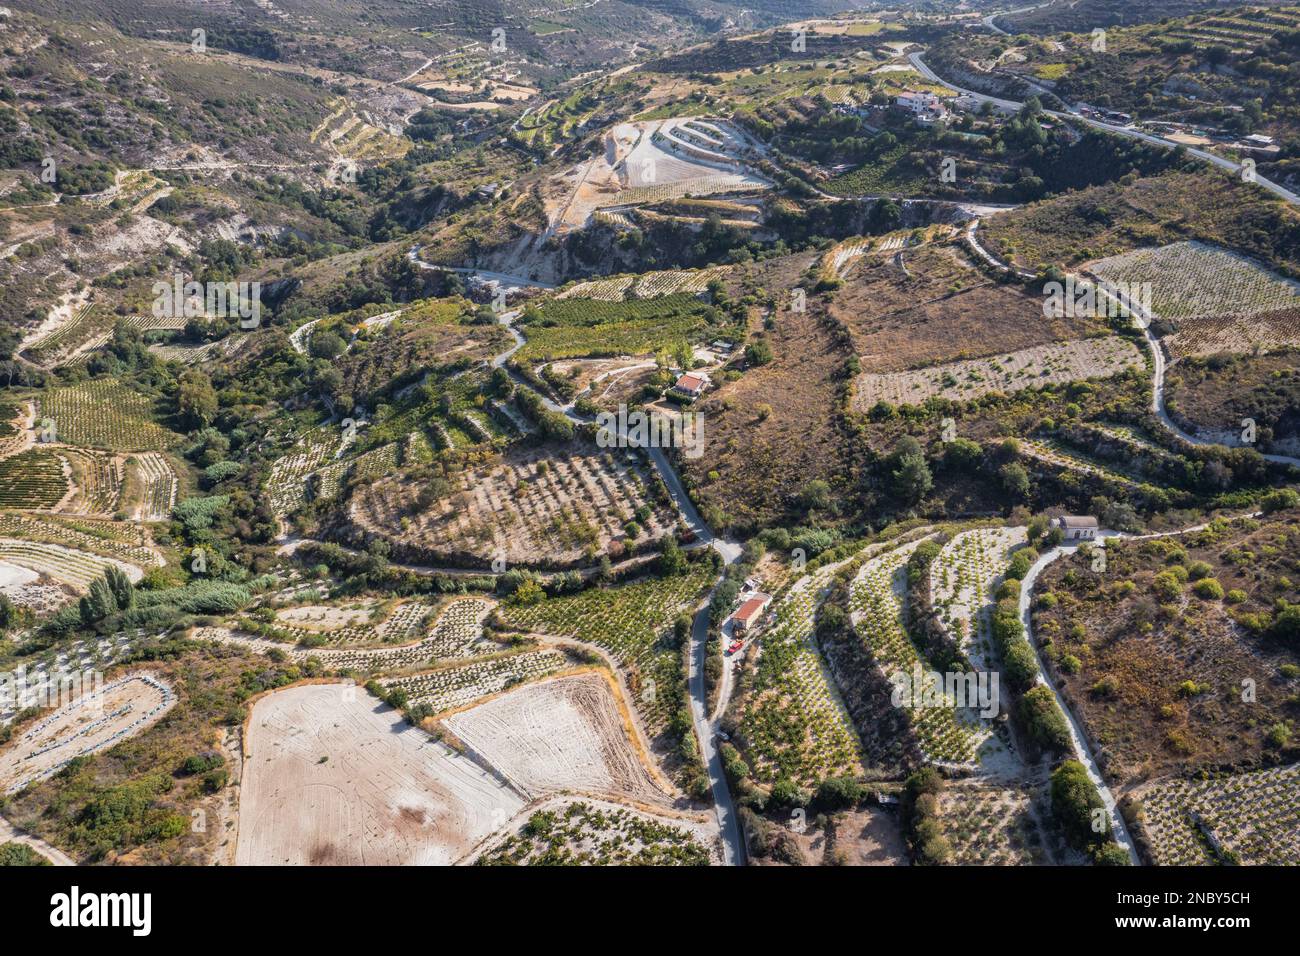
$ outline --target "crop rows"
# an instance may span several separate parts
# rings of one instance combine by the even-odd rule
[[[406,691],[410,704],[427,704],[435,713],[453,709],[480,698],[502,691],[519,683],[552,673],[565,666],[567,659],[563,653],[552,650],[539,650],[494,657],[459,666],[440,669],[428,673],[382,681],[385,688],[399,688]]]
[[[1141,794],[1142,826],[1158,865],[1210,864],[1231,857],[1246,865],[1300,865],[1300,764],[1204,780],[1174,780],[1156,784]]]
[[[142,501],[135,520],[150,522],[167,520],[175,506],[179,484],[176,474],[165,457],[155,452],[147,452],[135,456],[136,473],[141,486]]]
[[[231,356],[241,349],[249,337],[247,334],[233,334],[218,340],[198,345],[165,345],[159,344],[150,346],[150,351],[164,361],[173,361],[188,366]]]
[[[917,651],[906,631],[903,601],[906,585],[905,563],[919,544],[917,540],[893,549],[865,563],[852,583],[850,601],[851,617],[857,633],[869,646],[881,672],[888,679],[899,672],[910,677],[918,665],[923,674],[929,674],[931,667]],[[955,709],[947,706],[906,706],[922,753],[931,761],[953,764],[969,764],[975,760],[980,735],[960,721]]]
[[[1043,863],[1036,824],[1033,818],[1029,794],[1022,790],[958,784],[949,786],[940,794],[938,814],[943,834],[953,849],[947,862],[953,865],[1031,865]]]
[[[67,496],[70,487],[64,461],[52,451],[40,448],[31,448],[0,461],[0,508],[33,509],[53,509]]]
[[[631,692],[653,735],[661,731],[680,702],[677,693],[682,678],[679,653],[670,640],[670,625],[677,614],[691,609],[711,580],[710,571],[695,564],[686,575],[641,580],[619,586],[587,589],[579,593],[548,599],[530,606],[502,605],[501,612],[511,626],[591,643],[609,651],[617,664],[627,672]]]
[[[1170,320],[1189,319],[1226,313],[1245,315],[1300,307],[1300,284],[1277,275],[1258,263],[1237,253],[1193,241],[1184,241],[1156,248],[1143,248],[1098,261],[1090,269],[1103,279],[1117,283],[1151,283],[1151,307],[1157,315]]]
[[[337,496],[348,481],[381,477],[397,469],[399,445],[396,441],[364,453],[353,459],[334,462],[322,467],[314,476],[315,495],[323,499],[331,499]]]
[[[128,563],[146,567],[159,564],[160,560],[134,526],[119,522],[102,522],[69,518],[26,515],[13,512],[0,512],[0,536],[61,545],[78,550],[112,556]]]
[[[281,620],[277,622],[277,629],[291,634],[299,641],[313,638],[331,645],[348,645],[383,642],[388,643],[402,643],[414,640],[422,633],[434,610],[434,606],[418,601],[407,601],[398,605],[383,621],[376,623],[349,624],[341,627],[315,627],[284,623],[282,611]],[[328,614],[333,608],[324,608],[321,613]]]
[[[989,628],[995,589],[1001,583],[1013,549],[1027,541],[1026,528],[981,528],[959,533],[948,542],[931,566],[931,592],[933,605],[948,632],[956,637],[978,670],[988,670],[986,654],[989,646]]]
[[[829,565],[797,581],[775,605],[775,623],[759,637],[755,683],[742,717],[741,728],[750,765],[758,778],[770,782],[786,777],[805,786],[827,777],[861,772],[860,744],[857,735],[814,641],[815,616],[838,565]]]
[[[909,371],[886,373],[863,372],[855,380],[854,407],[860,411],[868,410],[882,400],[898,405],[921,405],[932,396],[955,401],[966,401],[994,392],[1011,392],[1053,384],[1115,376],[1129,368],[1144,368],[1144,356],[1133,343],[1118,335],[1062,342],[1057,342],[979,359],[958,361]]]
[[[89,447],[128,451],[165,449],[176,441],[179,436],[154,423],[151,399],[111,379],[98,379],[66,387],[52,389],[42,394],[39,417],[47,417],[53,420],[58,438],[67,443]]]
[[[97,555],[55,545],[11,539],[0,539],[0,559],[51,577],[82,591],[87,589],[92,581],[102,576],[108,567],[115,564],[128,574],[132,580],[139,580],[142,575],[138,567]]]
[[[647,299],[682,293],[699,293],[706,290],[710,281],[725,275],[728,270],[725,266],[697,270],[670,270],[650,272],[637,276],[618,276],[577,283],[558,294],[555,299],[587,299],[601,301],[622,301],[629,298]]]
[[[340,443],[340,431],[329,426],[323,426],[309,430],[300,437],[288,453],[275,460],[265,487],[274,512],[279,516],[285,516],[303,503],[308,476],[324,465],[328,457],[336,451]]]
[[[123,472],[121,460],[111,455],[68,447],[61,447],[57,453],[70,461],[77,490],[70,510],[82,514],[110,516],[116,511],[121,499],[123,484]]]

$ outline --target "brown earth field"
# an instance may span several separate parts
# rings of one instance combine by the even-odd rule
[[[1286,448],[1300,443],[1300,350],[1289,349],[1260,355],[1212,356],[1202,359],[1185,359],[1170,367],[1166,377],[1166,402],[1168,411],[1181,425],[1240,434],[1242,418],[1252,418],[1256,422],[1259,447],[1263,450],[1295,455]]]
[[[895,372],[910,368],[1019,350],[1065,339],[1083,338],[1098,328],[1096,320],[1043,317],[1043,299],[1017,286],[996,283],[977,270],[964,253],[951,246],[927,246],[906,252],[907,276],[895,265],[893,257],[865,257],[853,266],[830,306],[830,313],[849,329],[864,372]]]
[[[696,405],[704,420],[705,437],[702,457],[682,460],[684,476],[711,523],[718,527],[768,523],[781,517],[792,499],[809,480],[824,479],[839,493],[852,486],[854,467],[853,445],[839,426],[843,380],[850,349],[833,327],[819,301],[809,297],[807,312],[778,311],[774,328],[765,335],[774,356],[769,364],[751,368]],[[790,257],[763,264],[758,277],[759,284],[771,290],[798,287],[807,257]],[[772,411],[763,419],[757,409],[763,403]]]
[[[1077,554],[1058,560],[1041,575],[1035,590],[1034,632],[1056,680],[1099,747],[1106,775],[1124,785],[1199,767],[1246,767],[1296,759],[1295,745],[1267,740],[1276,727],[1295,726],[1300,678],[1291,666],[1300,663],[1300,647],[1273,633],[1274,602],[1300,599],[1300,516],[1291,510],[1267,518],[1216,522],[1203,530],[1164,538],[1109,542],[1105,572],[1093,572],[1089,556]],[[1221,585],[1225,597],[1199,596],[1196,581],[1180,581],[1186,571],[1194,579],[1206,573]]]

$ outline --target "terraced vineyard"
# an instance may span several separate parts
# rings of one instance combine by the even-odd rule
[[[142,570],[135,565],[105,557],[56,545],[11,539],[0,539],[0,559],[41,574],[45,574],[80,591],[85,591],[93,580],[102,576],[109,566],[116,565],[122,569],[132,581],[138,581],[142,576]]]
[[[740,721],[746,756],[756,778],[769,783],[785,777],[805,786],[830,776],[861,773],[860,741],[814,640],[815,616],[839,564],[831,564],[797,581],[774,606],[775,622],[760,636],[754,684]]]
[[[942,830],[953,851],[947,863],[960,866],[992,865],[1011,866],[1043,864],[1047,862],[1042,846],[1043,841],[1033,814],[1029,794],[1021,789],[1006,789],[961,783],[950,785],[939,795],[938,816]]]
[[[687,338],[706,327],[706,305],[689,293],[680,292],[655,298],[618,301],[598,301],[590,299],[558,298],[543,304],[538,311],[540,322],[528,322],[526,330],[527,342],[516,355],[519,360],[553,359],[599,356],[648,354]]]
[[[76,493],[67,506],[67,510],[78,514],[112,516],[119,506],[123,489],[123,464],[121,458],[100,452],[62,446],[57,453],[70,463]]]
[[[337,497],[346,483],[358,479],[376,478],[390,473],[397,468],[400,445],[396,441],[351,458],[330,463],[319,469],[313,476],[313,485],[316,496],[327,500]]]
[[[138,521],[152,522],[167,520],[176,504],[179,482],[175,472],[165,457],[155,452],[147,452],[136,455],[128,461],[129,466],[133,461],[137,480],[141,488],[141,500],[133,517]]]
[[[576,283],[560,292],[555,298],[559,300],[572,299],[584,299],[613,302],[629,299],[645,299],[684,293],[698,294],[706,290],[710,281],[720,279],[729,272],[726,266],[698,270],[673,270],[650,272],[639,275],[624,275]]]
[[[1246,865],[1300,865],[1300,764],[1202,780],[1174,780],[1155,783],[1138,794],[1142,807],[1141,830],[1148,840],[1157,865],[1207,865],[1232,861]]]
[[[348,647],[307,648],[249,636],[219,627],[202,627],[195,630],[195,639],[215,640],[264,652],[275,650],[301,660],[316,658],[329,668],[374,674],[428,666],[439,660],[477,656],[498,649],[498,645],[484,640],[482,622],[493,605],[477,598],[454,601],[445,609],[428,637],[416,643],[393,647],[358,648]]]
[[[888,679],[899,672],[911,676],[917,666],[927,676],[932,669],[915,648],[905,629],[903,598],[906,585],[906,562],[923,538],[895,548],[866,562],[852,582],[850,602],[852,622],[859,635],[869,646],[881,672]],[[973,764],[980,742],[988,735],[960,718],[954,708],[943,706],[912,706],[907,709],[922,752],[931,761],[947,764]]]
[[[931,592],[933,605],[948,632],[956,636],[976,670],[988,670],[991,650],[990,623],[995,591],[1003,579],[1013,549],[1027,541],[1026,528],[1012,528],[981,528],[958,533],[945,546],[931,566]]]
[[[31,509],[53,509],[65,498],[70,487],[65,464],[54,451],[43,448],[32,448],[0,460],[0,508]]]
[[[421,601],[403,601],[387,611],[381,620],[355,621],[360,617],[370,617],[370,610],[353,612],[330,607],[296,607],[280,611],[277,616],[276,626],[278,630],[291,634],[296,640],[309,642],[314,646],[324,645],[335,646],[409,642],[418,639],[434,616],[437,606]],[[380,610],[376,603],[372,610]],[[451,627],[451,619],[446,623]]]
[[[457,708],[480,698],[500,692],[525,681],[554,673],[565,666],[569,660],[563,653],[551,650],[540,650],[494,657],[459,666],[449,667],[422,674],[381,681],[384,687],[404,690],[411,704],[426,704],[436,713]]]
[[[274,512],[280,516],[287,515],[303,503],[307,485],[307,477],[327,463],[341,446],[341,430],[333,426],[325,425],[307,431],[299,438],[288,452],[273,463],[265,488]]]
[[[691,611],[713,580],[710,570],[693,564],[688,574],[672,577],[648,579],[608,588],[592,588],[576,594],[552,598],[531,606],[503,605],[500,613],[511,626],[593,644],[608,651],[616,663],[626,671],[630,690],[652,736],[664,729],[672,712],[682,704],[679,694],[682,681],[680,653],[672,644],[670,627],[676,614]]]
[[[141,531],[128,523],[49,515],[30,515],[5,511],[0,513],[0,536],[63,546],[115,558],[142,567],[148,567],[162,562],[148,545]]]
[[[114,380],[102,378],[70,386],[51,389],[41,394],[38,418],[52,418],[59,440],[70,444],[119,451],[164,450],[179,441],[180,436],[156,423],[152,400]]]

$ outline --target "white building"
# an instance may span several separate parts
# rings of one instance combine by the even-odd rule
[[[1066,541],[1075,541],[1092,540],[1096,538],[1098,529],[1098,522],[1096,518],[1091,516],[1066,516],[1053,518],[1050,523],[1051,527],[1060,528]]]
[[[920,123],[932,123],[946,119],[948,115],[947,107],[941,99],[933,93],[918,91],[907,91],[897,97],[895,101],[895,106],[903,110]]]

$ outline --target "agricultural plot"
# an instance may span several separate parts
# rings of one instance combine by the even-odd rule
[[[49,368],[54,368],[89,350],[104,344],[112,334],[113,320],[111,314],[99,308],[86,304],[77,309],[68,321],[28,344],[23,352],[36,364]]]
[[[992,354],[1006,354],[1088,338],[1106,330],[1103,322],[1088,316],[1044,317],[1042,296],[987,278],[958,246],[932,243],[907,248],[905,235],[896,233],[881,239],[871,254],[862,254],[846,259],[844,284],[828,307],[831,314],[848,328],[863,371],[874,373],[906,372],[927,365],[962,362]],[[891,238],[905,252],[906,275],[885,248]],[[834,266],[834,253],[823,269]],[[839,250],[847,256],[852,248]]]
[[[592,672],[529,684],[446,719],[445,726],[478,757],[492,766],[514,789],[533,798],[560,791],[627,797],[650,803],[664,803],[666,795],[651,777],[630,735],[606,675]]]
[[[949,363],[908,371],[881,374],[863,371],[855,380],[854,410],[865,413],[881,400],[897,405],[922,405],[929,397],[957,401],[968,401],[993,392],[1012,393],[1024,389],[1084,380],[1111,377],[1131,368],[1144,368],[1144,356],[1132,342],[1118,335],[1048,344],[979,359]]]
[[[814,640],[815,616],[838,564],[827,566],[797,581],[775,605],[775,622],[758,638],[755,680],[740,720],[747,758],[756,777],[770,783],[784,776],[805,786],[830,776],[859,774],[861,766],[860,746],[857,734]]]
[[[1209,354],[1220,351],[1249,352],[1256,345],[1267,347],[1300,345],[1300,283],[1281,277],[1259,263],[1237,253],[1198,242],[1186,241],[1155,248],[1138,249],[1092,263],[1090,270],[1103,279],[1117,283],[1145,283],[1151,286],[1151,307],[1155,315],[1176,324],[1179,330],[1168,339],[1176,355]]]
[[[176,504],[179,482],[177,475],[165,457],[155,452],[146,452],[134,456],[127,461],[128,467],[134,468],[136,481],[140,489],[140,500],[133,515],[135,521],[154,522],[167,520]]]
[[[0,560],[45,575],[80,592],[87,590],[91,582],[102,575],[109,566],[116,565],[135,583],[143,576],[142,570],[134,564],[51,544],[0,538]]]
[[[710,281],[724,277],[729,271],[728,267],[721,266],[699,270],[670,270],[650,272],[635,276],[629,275],[611,277],[575,283],[555,296],[556,300],[573,299],[584,299],[612,302],[623,301],[627,299],[646,299],[685,293],[697,294],[705,291]]]
[[[392,442],[359,455],[354,458],[330,463],[319,469],[312,477],[312,483],[316,497],[327,500],[337,498],[346,483],[354,480],[375,478],[391,473],[397,468],[399,448],[398,442]]]
[[[501,692],[519,684],[551,674],[565,667],[569,660],[562,652],[551,650],[541,650],[493,657],[463,665],[443,668],[426,673],[381,681],[384,688],[404,690],[411,705],[428,705],[435,714],[461,707],[477,699]]]
[[[145,633],[138,631],[120,632],[96,640],[84,639],[61,644],[57,650],[48,650],[35,657],[26,659],[8,672],[12,676],[13,684],[0,683],[0,726],[9,724],[20,711],[36,706],[47,707],[53,702],[76,699],[86,689],[94,689],[94,673],[103,671],[124,657]]]
[[[1044,851],[1042,834],[1034,814],[1029,793],[1020,789],[1001,789],[987,786],[958,783],[947,786],[938,798],[938,820],[944,836],[953,849],[949,864],[962,866],[993,865],[1007,866],[1040,865],[1049,862]]]
[[[61,546],[114,558],[143,568],[163,563],[161,557],[149,544],[141,530],[127,523],[61,516],[20,514],[15,512],[0,512],[0,536]]]
[[[265,488],[275,513],[282,517],[292,512],[304,502],[308,476],[323,466],[342,449],[342,430],[327,425],[309,430],[299,438],[288,452],[274,461]]]
[[[168,345],[158,344],[148,347],[150,351],[164,361],[170,361],[189,366],[229,357],[238,353],[249,339],[248,334],[233,334],[218,340],[197,345]]]
[[[73,759],[109,748],[140,733],[159,720],[175,704],[176,696],[168,685],[150,673],[140,672],[110,682],[59,708],[23,730],[0,756],[0,793],[11,794],[51,776]]]
[[[1135,795],[1141,804],[1140,827],[1157,865],[1215,865],[1227,863],[1246,865],[1300,865],[1300,764],[1201,780],[1165,780],[1147,786]]]
[[[277,612],[276,627],[314,646],[325,644],[336,646],[411,642],[423,634],[436,609],[434,605],[419,601],[403,601],[386,610],[377,603],[367,602],[352,608],[318,605],[307,605],[283,609]]]
[[[29,401],[16,405],[0,405],[0,459],[4,459],[28,448],[32,442],[33,406]]]
[[[234,856],[237,865],[445,865],[455,861],[523,808],[526,800],[497,775],[403,722],[399,714],[352,685],[311,684],[291,687],[264,696],[254,704],[245,729],[245,767],[240,789],[238,840]]]
[[[121,502],[124,475],[123,460],[119,457],[101,452],[70,447],[60,447],[57,454],[69,463],[74,489],[73,497],[60,509],[74,514],[110,516],[116,512]]]
[[[54,451],[43,448],[30,448],[17,454],[0,460],[0,507],[27,510],[55,509],[68,496],[71,489],[67,465]]]
[[[947,631],[955,637],[975,668],[983,672],[991,669],[989,658],[991,651],[990,619],[994,602],[994,593],[1003,580],[1012,551],[1027,542],[1027,528],[981,528],[957,533],[944,547],[932,564],[930,584],[932,603]]]
[[[500,557],[510,565],[567,566],[660,539],[673,530],[673,515],[650,499],[643,474],[614,450],[604,451],[583,442],[561,447],[510,447],[501,458],[464,470],[453,493],[433,502],[422,503],[419,483],[399,477],[380,479],[355,494],[348,508],[352,520],[367,532],[388,538],[424,561],[462,563],[483,566]],[[638,521],[635,538],[629,535],[628,524]]]
[[[709,571],[696,565],[686,575],[646,579],[613,587],[588,589],[579,593],[552,598],[530,606],[502,605],[501,613],[510,626],[585,642],[606,649],[626,674],[631,693],[652,737],[663,731],[672,712],[680,705],[678,690],[682,681],[680,654],[671,642],[670,626],[676,614],[692,610],[712,581]]]
[[[274,650],[288,654],[298,660],[314,658],[332,669],[356,671],[373,674],[428,666],[438,660],[475,656],[497,649],[498,645],[484,639],[482,623],[493,605],[476,599],[463,599],[448,605],[427,637],[415,643],[390,647],[321,647],[287,646],[283,643],[235,633],[226,628],[212,627],[195,629],[195,637],[233,644],[264,652]],[[312,633],[300,628],[299,633],[306,638]]]
[[[475,865],[541,866],[574,865],[608,866],[613,865],[654,866],[709,865],[712,861],[708,837],[702,827],[677,820],[668,820],[615,804],[599,801],[556,800],[540,807],[476,857]]]
[[[1144,486],[1142,481],[1081,455],[1064,444],[1054,439],[1037,440],[1019,439],[1019,454],[1044,465],[1059,469],[1102,478],[1119,484],[1140,488]]]
[[[852,583],[850,594],[851,619],[858,634],[869,646],[882,674],[888,679],[897,674],[910,675],[919,667],[924,676],[930,673],[931,667],[920,655],[907,633],[904,621],[904,597],[906,585],[906,562],[923,538],[897,547],[864,563]],[[932,762],[953,765],[969,765],[975,763],[978,748],[989,733],[977,726],[975,719],[949,706],[910,706],[915,700],[904,703],[923,754]],[[918,689],[914,689],[913,697],[919,696]]]
[[[611,301],[571,298],[558,298],[543,304],[537,311],[535,321],[529,313],[524,329],[527,341],[515,356],[519,361],[601,356],[650,354],[688,338],[707,327],[707,305],[690,293],[679,292],[650,299]]]
[[[79,446],[119,451],[163,450],[175,444],[181,437],[156,423],[152,400],[111,379],[102,378],[70,386],[51,389],[41,394],[38,418],[51,418],[60,441]]]

